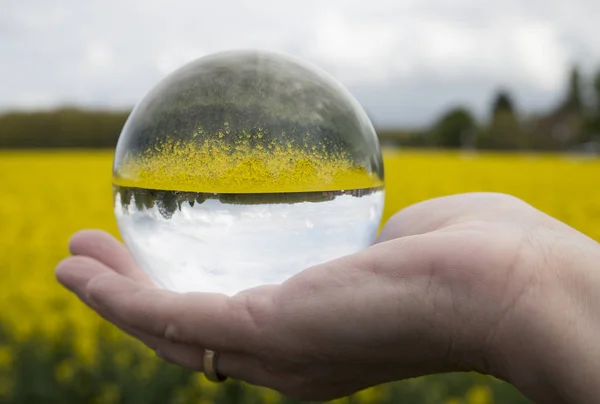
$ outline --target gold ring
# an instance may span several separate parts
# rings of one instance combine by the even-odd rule
[[[207,379],[212,382],[219,383],[225,381],[227,377],[219,374],[217,370],[218,353],[209,349],[205,349],[203,357],[203,362],[204,374]]]

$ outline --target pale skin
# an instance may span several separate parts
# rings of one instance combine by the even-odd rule
[[[533,401],[547,403],[592,403],[600,398],[600,243],[509,195],[476,193],[434,199],[408,207],[389,219],[374,245],[361,252],[307,269],[282,284],[249,289],[232,297],[205,293],[178,294],[156,288],[134,263],[126,248],[110,235],[93,229],[76,234],[69,243],[72,256],[61,262],[55,271],[59,281],[104,318],[145,343],[166,361],[201,372],[204,348],[220,352],[218,371],[228,377],[275,389],[287,395],[301,399],[324,400],[340,397],[377,384],[433,373],[471,370],[490,374],[512,383]]]

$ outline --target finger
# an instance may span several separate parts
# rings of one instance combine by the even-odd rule
[[[216,371],[220,374],[227,377],[245,381],[254,385],[267,386],[272,386],[275,381],[273,375],[267,371],[263,365],[257,358],[250,355],[235,353],[226,352],[219,353],[216,365]],[[200,348],[191,353],[186,347],[179,344],[167,344],[157,349],[157,356],[169,363],[187,368],[199,372],[204,372],[203,362],[204,350]]]
[[[204,350],[200,347],[176,343],[168,341],[163,338],[159,338],[140,331],[117,319],[104,317],[106,319],[128,334],[139,340],[151,349],[156,351],[157,356],[161,357],[171,363],[191,369],[191,370],[202,371],[202,358]],[[86,294],[81,294],[80,291],[85,289],[85,284],[95,277],[103,274],[110,273],[111,269],[89,257],[83,256],[77,256],[65,259],[57,266],[56,273],[58,280],[69,289],[73,290],[80,299],[93,310],[94,306],[89,300]],[[237,374],[237,367],[234,367],[233,373]],[[230,369],[226,365],[226,370]]]
[[[262,386],[272,388],[276,388],[278,384],[278,376],[274,374],[267,369],[262,361],[251,355],[232,353],[224,352],[226,353],[220,353],[216,365],[217,372],[225,376],[235,379],[241,380],[256,386]]]
[[[180,366],[195,371],[203,372],[203,354],[204,350],[200,348],[194,348],[189,345],[178,344],[163,340],[165,342],[155,349],[157,357],[169,363]]]
[[[89,300],[86,295],[81,293],[85,288],[87,283],[91,278],[113,271],[101,263],[89,257],[83,256],[74,256],[66,259],[59,263],[56,269],[56,276],[60,283],[68,289],[74,292],[80,300],[93,310],[93,305]],[[134,329],[121,322],[112,319],[104,318],[109,321],[125,332],[138,339],[150,348],[155,349],[159,346],[160,340],[154,337]]]
[[[57,279],[63,286],[77,294],[76,292],[80,290],[84,290],[86,283],[92,277],[105,272],[104,268],[98,265],[99,263],[92,258],[85,256],[74,256],[65,259],[58,264],[55,271],[55,275]]]
[[[85,292],[97,310],[109,318],[118,320],[136,329],[156,337],[163,338],[172,342],[197,344],[204,347],[218,351],[249,352],[258,345],[260,331],[241,299],[237,299],[242,304],[234,304],[234,300],[224,295],[204,293],[195,293],[181,294],[163,290],[145,288],[121,275],[113,272],[100,275],[90,279]]]
[[[73,255],[79,255],[88,256],[97,260],[105,265],[126,276],[149,287],[155,286],[144,273],[139,268],[134,261],[126,247],[111,235],[105,232],[97,230],[85,230],[75,234],[70,241],[69,248]]]

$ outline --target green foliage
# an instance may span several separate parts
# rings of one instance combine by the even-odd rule
[[[595,137],[600,137],[600,69],[596,74],[593,80],[594,98],[594,104],[593,112],[587,118],[585,124],[585,129],[582,134],[580,140],[583,142],[591,141]]]
[[[576,64],[572,68],[569,75],[568,87],[566,96],[563,102],[562,108],[569,111],[576,112],[581,112],[583,109],[583,105],[581,93],[581,76],[579,68]]]
[[[55,111],[27,113],[23,112],[6,114],[0,117],[0,148],[112,148],[116,146],[117,140],[128,116],[129,112],[91,111],[87,111],[75,109],[63,109]]]
[[[600,117],[600,69],[596,74],[594,78],[593,84],[595,97],[596,115]]]
[[[431,137],[434,144],[439,147],[448,148],[458,148],[469,142],[474,136],[476,128],[476,122],[472,115],[466,108],[458,107],[445,114],[435,125],[431,132]]]
[[[429,138],[427,134],[422,131],[410,131],[398,129],[383,128],[376,131],[381,143],[388,146],[424,147],[429,146]]]
[[[0,366],[0,404],[61,404],[65,403],[92,404],[184,404],[188,403],[237,404],[301,404],[298,400],[283,396],[269,389],[255,387],[231,379],[220,385],[211,384],[198,374],[160,361],[134,340],[127,338],[113,338],[114,330],[108,324],[99,334],[97,342],[98,352],[92,364],[88,364],[78,356],[73,337],[75,333],[65,330],[63,338],[57,341],[51,341],[38,335],[24,341],[14,340],[8,333],[0,334],[0,349],[9,348],[12,353],[9,367]],[[474,373],[452,373],[424,377],[386,384],[360,392],[344,400],[335,400],[335,403],[362,404],[409,403],[442,403],[446,400],[454,398],[467,403],[466,398],[478,389],[485,393],[479,403],[530,403],[517,390],[507,384],[490,377]]]
[[[477,140],[478,148],[508,150],[523,149],[529,146],[528,142],[527,135],[522,129],[519,119],[515,111],[514,104],[510,95],[507,91],[503,90],[496,94],[491,106],[491,121],[489,125],[481,131]]]
[[[502,90],[497,93],[492,105],[492,115],[494,116],[498,114],[507,113],[514,114],[515,111],[512,99],[510,95],[506,90]]]

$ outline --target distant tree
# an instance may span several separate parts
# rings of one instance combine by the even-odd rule
[[[476,122],[471,113],[465,107],[456,107],[443,115],[431,130],[430,135],[432,141],[436,147],[449,148],[458,148],[465,145],[474,134],[476,129]]]
[[[594,96],[594,107],[591,112],[590,116],[588,117],[587,122],[585,129],[580,137],[582,142],[586,142],[591,140],[594,138],[600,137],[600,69],[596,74],[594,78],[592,83]]]
[[[44,112],[14,112],[0,116],[0,148],[114,148],[120,133],[129,114],[129,111],[122,112],[82,110],[71,108],[64,108],[59,110]]]
[[[590,131],[590,119],[587,117],[582,95],[582,87],[580,71],[578,65],[573,65],[570,71],[566,88],[566,93],[556,109],[548,116],[549,125],[546,127],[542,136],[548,136],[549,143],[553,144],[552,148],[558,150],[564,150],[569,148],[582,141],[586,141]]]
[[[401,146],[408,147],[418,147],[423,148],[429,146],[428,141],[427,133],[425,133],[421,130],[412,130],[388,128],[382,128],[377,130],[377,135],[382,146],[387,147],[397,147]]]
[[[504,91],[499,91],[496,96],[495,100],[493,101],[492,108],[492,115],[496,115],[502,113],[509,113],[514,114],[514,107],[513,102],[508,92]]]
[[[496,94],[491,104],[491,118],[489,126],[481,132],[477,142],[478,147],[490,149],[522,149],[528,147],[528,136],[521,126],[515,108],[512,98],[507,90],[499,90]]]
[[[600,71],[599,69],[595,76],[593,82],[593,87],[595,99],[595,108],[594,115],[600,117]]]
[[[563,108],[571,112],[582,112],[583,108],[583,104],[581,92],[581,76],[579,68],[576,64],[572,68],[570,72],[567,93],[563,103]]]

